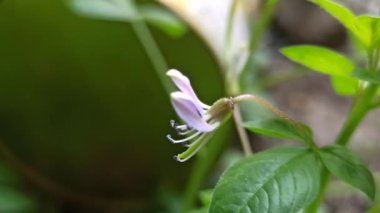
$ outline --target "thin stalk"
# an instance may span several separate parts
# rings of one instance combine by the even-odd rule
[[[308,137],[307,141],[306,141],[310,148],[317,152],[319,149],[311,138],[310,133],[306,130],[305,129],[301,123],[295,120],[288,115],[284,112],[277,108],[267,101],[261,97],[249,94],[243,94],[232,98],[233,103],[238,103],[242,101],[252,101],[260,105],[273,113],[280,118],[287,121],[295,128],[296,128],[305,134],[305,136],[309,136]]]
[[[275,114],[279,117],[283,119],[287,120],[294,124],[297,124],[298,122],[291,118],[284,112],[275,107],[267,101],[262,98],[261,97],[249,94],[244,94],[233,98],[234,99],[232,99],[234,103],[238,103],[242,101],[252,101],[264,107],[269,110]]]
[[[132,21],[132,26],[138,38],[154,68],[158,77],[164,88],[167,94],[169,94],[174,90],[174,86],[171,83],[169,79],[165,74],[168,69],[167,63],[155,40],[148,27],[142,18]]]
[[[233,116],[235,124],[240,140],[241,144],[242,144],[243,150],[246,156],[248,156],[252,154],[252,150],[248,136],[245,130],[242,126],[242,117],[240,109],[238,106],[236,106],[233,111]]]

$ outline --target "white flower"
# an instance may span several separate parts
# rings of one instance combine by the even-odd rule
[[[188,149],[184,152],[174,157],[178,162],[183,162],[189,159],[197,153],[206,143],[211,136],[213,132],[221,123],[228,114],[233,105],[230,99],[225,98],[218,101],[211,107],[200,101],[191,86],[189,79],[177,70],[172,69],[167,72],[167,74],[173,81],[179,91],[171,93],[171,102],[177,114],[184,122],[184,124],[178,124],[172,120],[171,123],[172,127],[176,130],[179,135],[184,136],[184,139],[175,140],[169,135],[166,137],[173,143],[184,144]]]

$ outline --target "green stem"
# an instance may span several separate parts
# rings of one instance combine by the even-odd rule
[[[142,18],[132,21],[132,26],[137,36],[154,68],[158,77],[168,95],[174,90],[174,87],[166,75],[166,71],[168,70],[168,66],[165,59],[148,27]]]
[[[360,123],[366,115],[370,109],[370,105],[376,93],[377,89],[377,85],[371,83],[363,92],[363,94],[356,100],[348,117],[342,128],[340,133],[334,143],[339,145],[346,146],[350,139],[353,134]],[[307,208],[306,213],[314,213],[318,212],[319,207],[324,197],[325,192],[329,182],[331,174],[324,168],[321,175],[322,177],[320,191],[318,196],[314,202]]]
[[[307,213],[317,213],[320,205],[322,203],[324,196],[325,193],[327,189],[327,183],[329,182],[330,178],[330,174],[328,170],[324,167],[323,168],[321,172],[321,182],[320,191],[317,198],[312,202],[304,212]]]
[[[357,100],[353,107],[349,116],[342,129],[342,130],[338,136],[335,143],[341,145],[345,146],[349,141],[350,138],[354,132],[357,127],[370,109],[370,105],[377,90],[377,86],[374,84],[370,84],[364,91],[363,95]]]
[[[243,128],[241,111],[240,110],[239,106],[236,106],[233,112],[233,116],[235,124],[240,140],[241,144],[242,144],[243,150],[246,156],[247,156],[251,155],[253,151],[252,150],[250,143],[249,138],[247,134],[245,129]]]

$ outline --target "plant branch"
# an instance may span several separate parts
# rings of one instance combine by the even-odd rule
[[[252,101],[264,107],[269,110],[275,114],[279,117],[283,119],[287,120],[294,124],[297,124],[298,122],[291,118],[284,112],[280,110],[267,101],[262,98],[261,97],[249,94],[242,94],[244,95],[240,95],[233,98],[233,102],[236,103],[238,103],[242,101]]]
[[[273,113],[280,118],[285,120],[287,121],[296,128],[304,133],[306,134],[304,135],[309,135],[309,132],[307,132],[300,122],[297,121],[292,118],[284,112],[277,108],[267,101],[261,97],[249,94],[243,94],[232,98],[233,103],[238,103],[242,101],[252,101],[260,105]],[[319,149],[316,145],[312,139],[312,137],[310,137],[307,142],[309,142],[308,143],[312,149],[317,151]]]
[[[338,136],[335,143],[341,145],[345,146],[349,141],[350,138],[360,123],[368,112],[370,108],[370,105],[377,90],[377,86],[373,84],[370,84],[365,90],[362,96],[357,101],[354,105],[342,129],[342,130]]]
[[[242,126],[242,119],[241,112],[239,106],[236,106],[233,111],[233,116],[235,124],[242,146],[244,152],[246,156],[247,156],[251,155],[253,151],[252,150],[248,136],[245,130]]]

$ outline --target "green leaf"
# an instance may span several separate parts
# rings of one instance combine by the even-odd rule
[[[379,72],[371,72],[367,70],[355,70],[351,75],[355,77],[360,79],[361,80],[370,82],[375,84],[379,84],[380,86],[380,76]]]
[[[355,14],[354,14],[347,8],[342,5],[330,0],[309,0],[312,2],[318,5],[331,15],[337,19],[340,23],[350,30],[355,30],[356,26],[355,27],[356,18]]]
[[[175,15],[169,11],[161,7],[151,4],[147,5],[143,5],[139,7],[140,12],[143,17],[147,22],[163,31],[164,32],[173,37],[178,37],[184,35],[185,32],[186,34],[187,29],[186,25]]]
[[[259,134],[276,138],[294,140],[307,143],[312,141],[312,133],[309,127],[300,123],[294,124],[289,121],[283,119],[277,118],[272,118],[270,119],[264,119],[253,121],[249,121],[244,123],[244,127],[253,132]]]
[[[331,76],[331,82],[334,90],[338,95],[347,96],[351,96],[356,95],[359,88],[359,78],[349,77]],[[377,94],[377,96],[380,96],[380,89],[378,89]]]
[[[355,78],[351,77],[331,76],[331,82],[334,90],[337,94],[345,96],[349,96],[356,95],[359,88],[359,80]]]
[[[70,0],[70,6],[74,12],[78,14],[83,16],[105,20],[129,22],[130,21],[138,18],[138,13],[136,9],[132,0]]]
[[[362,25],[355,15],[348,9],[342,5],[330,0],[309,0],[312,2],[318,5],[322,8],[328,13],[334,17],[346,28],[357,38],[367,47],[369,47],[371,42],[371,38],[369,29]]]
[[[321,47],[310,45],[298,45],[281,49],[281,53],[288,57],[291,60],[305,66],[310,69],[316,71],[326,74],[334,76],[348,76],[354,68],[353,64],[350,60],[338,53],[329,49]]]
[[[347,183],[359,189],[365,193],[369,198],[373,200],[375,196],[375,186],[374,179],[372,174],[364,163],[353,153],[345,147],[336,145],[333,145],[322,148],[320,153],[322,161],[327,168],[332,174],[341,179]]]
[[[319,192],[320,180],[320,165],[318,159],[313,152],[303,148],[290,147],[286,148],[279,148],[268,150],[241,160],[225,172],[216,186],[211,203],[210,209],[209,213],[232,212],[265,212],[288,213],[296,212],[311,203]]]
[[[380,17],[376,17],[367,15],[362,15],[358,17],[357,16],[357,20],[360,24],[367,34],[366,36],[368,37],[369,42],[368,47],[371,48],[378,47],[378,46],[380,42]]]

